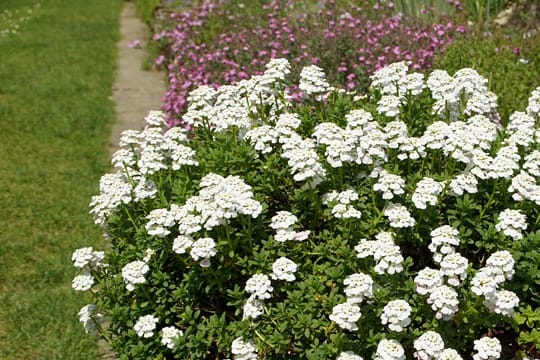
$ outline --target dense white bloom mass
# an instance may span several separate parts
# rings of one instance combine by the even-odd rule
[[[457,286],[468,276],[466,272],[468,265],[468,259],[464,257],[458,253],[452,253],[443,257],[440,263],[441,271],[447,278],[448,285]]]
[[[90,289],[93,285],[95,281],[94,277],[90,274],[80,274],[82,275],[77,275],[72,281],[72,288],[77,291],[85,291]]]
[[[149,271],[149,267],[145,261],[137,260],[125,265],[122,269],[122,276],[124,281],[126,285],[126,289],[129,291],[134,291],[134,285],[144,283],[146,282],[145,274]]]
[[[493,312],[510,317],[513,316],[514,310],[519,304],[519,298],[514,292],[506,290],[496,290],[486,295],[484,304]]]
[[[294,274],[297,269],[297,265],[291,260],[285,257],[280,257],[273,263],[272,268],[272,274],[270,275],[272,279],[277,280],[294,281],[296,278]]]
[[[352,303],[358,303],[362,302],[364,298],[373,298],[373,279],[369,275],[362,273],[356,273],[346,277],[344,281],[345,289],[345,293],[347,297],[347,302]]]
[[[374,360],[404,360],[406,359],[404,347],[396,340],[392,339],[383,339],[378,344]]]
[[[521,231],[527,229],[527,222],[526,215],[522,214],[520,210],[506,209],[500,213],[498,217],[498,221],[495,227],[497,231],[502,231],[506,235],[511,237],[512,239],[517,240],[521,239],[523,236]]]
[[[443,274],[438,270],[427,267],[418,272],[417,276],[414,278],[415,286],[416,291],[421,295],[425,295],[430,293],[438,287],[443,284]]]
[[[430,235],[432,236],[431,242],[428,246],[429,250],[434,253],[433,257],[435,262],[440,262],[445,255],[451,254],[455,252],[455,247],[459,246],[460,242],[458,230],[448,225],[443,225],[431,231]]]
[[[182,330],[178,329],[177,328],[173,326],[168,326],[170,327],[166,327],[162,328],[161,332],[162,334],[161,343],[167,347],[167,348],[172,349],[175,347],[175,343],[178,338],[182,336],[183,336],[183,334]]]
[[[453,288],[443,285],[436,288],[430,293],[427,303],[431,305],[432,309],[437,312],[435,316],[438,319],[447,320],[451,320],[457,312],[459,303],[458,298],[458,294]]]
[[[153,336],[156,325],[160,319],[152,315],[140,316],[134,326],[134,330],[139,337],[148,338]]]
[[[443,188],[442,184],[429,177],[425,177],[417,183],[416,188],[412,196],[412,200],[416,207],[420,209],[426,209],[427,204],[433,205],[437,205],[437,196],[442,192]]]
[[[255,319],[264,313],[263,302],[262,300],[258,299],[253,295],[251,295],[246,301],[244,304],[243,309],[243,320],[248,319],[250,318]]]
[[[333,309],[332,314],[328,317],[333,321],[340,327],[346,330],[351,331],[355,331],[359,329],[356,323],[361,317],[361,311],[360,307],[354,304],[348,303],[344,303],[334,306]]]
[[[398,204],[390,203],[384,211],[384,215],[389,219],[391,227],[398,228],[412,227],[416,222],[415,220],[405,206]]]
[[[381,315],[381,323],[384,325],[388,324],[389,329],[393,331],[399,332],[403,331],[405,327],[411,323],[411,319],[410,317],[412,309],[408,303],[404,300],[398,299],[400,300],[393,300],[389,302],[384,306],[383,311]]]
[[[299,89],[307,95],[317,95],[325,93],[329,90],[329,85],[326,80],[326,77],[323,70],[319,67],[315,65],[311,65],[303,68],[300,74],[300,78]]]
[[[271,282],[268,276],[264,274],[256,274],[249,278],[246,282],[245,291],[253,295],[254,297],[262,300],[271,298],[271,292],[273,291],[273,287],[271,286]]]
[[[398,175],[391,174],[385,170],[381,170],[378,175],[378,181],[374,184],[373,189],[375,191],[382,192],[382,198],[386,200],[394,199],[394,196],[404,194],[405,180]]]
[[[175,223],[174,214],[168,211],[167,209],[162,208],[160,209],[156,209],[151,211],[147,216],[148,221],[144,228],[147,230],[148,235],[152,236],[161,237],[166,237],[170,232],[169,228],[171,228]]]
[[[439,359],[438,355],[440,355],[444,348],[444,342],[440,334],[434,331],[427,331],[414,341],[414,347],[416,351],[413,355],[415,359],[420,360],[434,360]]]
[[[473,360],[494,360],[499,359],[502,349],[500,342],[497,338],[486,337],[482,337],[482,338],[474,341],[474,350],[478,353],[473,355]]]
[[[514,274],[514,269],[515,261],[512,256],[510,252],[506,250],[498,251],[490,255],[486,261],[486,267],[491,268],[493,272],[498,273],[503,276],[499,281],[502,282],[506,280],[511,280]],[[502,276],[497,276],[499,278]]]
[[[97,323],[99,322],[103,315],[98,313],[94,314],[96,306],[93,304],[88,304],[81,308],[78,314],[79,316],[79,320],[82,324],[84,328],[86,333],[88,334],[97,335]]]
[[[191,257],[196,261],[203,259],[199,264],[203,267],[210,267],[209,259],[217,254],[216,246],[215,242],[212,238],[206,237],[208,238],[202,238],[197,240],[192,243],[190,253]]]
[[[98,267],[103,266],[102,262],[106,254],[102,251],[94,251],[92,247],[84,247],[82,248],[76,249],[73,253],[71,258],[73,262],[75,267],[82,270],[87,270],[94,269]]]
[[[244,338],[236,338],[232,343],[231,348],[231,352],[235,360],[257,360],[257,351],[255,347],[251,342],[247,342],[242,339]]]

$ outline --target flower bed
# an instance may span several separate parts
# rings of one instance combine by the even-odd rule
[[[371,6],[367,1],[364,7],[338,6],[331,0],[318,2],[308,1],[304,3],[296,1],[274,0],[256,11],[257,15],[246,15],[247,11],[226,2],[206,1],[201,5],[184,11],[171,13],[166,20],[166,29],[154,35],[154,39],[161,44],[163,54],[157,59],[157,64],[166,65],[169,81],[169,87],[164,100],[164,109],[167,113],[171,124],[179,124],[186,109],[189,92],[201,84],[216,87],[220,84],[233,84],[253,74],[261,74],[268,60],[278,57],[289,57],[296,74],[304,66],[315,64],[327,69],[329,81],[348,89],[367,89],[368,76],[385,65],[400,60],[411,61],[413,69],[428,69],[435,53],[441,53],[457,34],[464,31],[464,27],[453,24],[450,18],[442,17],[438,23],[425,25],[396,13],[392,4]],[[291,90],[292,96],[301,97],[302,92],[294,86]]]
[[[452,76],[439,69],[426,76],[410,71],[402,61],[374,73],[369,93],[363,96],[330,87],[321,69],[312,66],[302,69],[298,86],[305,94],[302,103],[291,102],[285,93],[291,68],[285,59],[273,59],[263,74],[220,89],[201,87],[191,93],[186,119],[193,132],[177,127],[167,129],[164,113],[150,113],[144,131],[126,131],[112,160],[118,171],[101,178],[100,193],[92,199],[91,210],[112,244],[106,253],[87,247],[73,253],[74,264],[82,272],[73,281],[74,290],[93,292],[96,302],[82,309],[79,317],[88,332],[99,332],[124,358],[153,358],[157,356],[196,359],[406,359],[508,359],[534,349],[538,293],[540,174],[540,87],[531,94],[526,110],[512,114],[504,128],[499,124],[494,94],[487,89],[487,81],[471,69],[462,69]]]

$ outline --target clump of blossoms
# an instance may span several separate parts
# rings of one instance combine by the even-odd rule
[[[145,130],[124,132],[120,149],[113,158],[114,175],[105,175],[100,184],[100,193],[91,200],[91,211],[110,243],[104,252],[87,247],[76,250],[71,257],[79,275],[73,281],[74,290],[92,292],[95,301],[80,310],[79,319],[87,331],[109,340],[118,357],[135,358],[246,359],[377,359],[384,360],[507,359],[527,352],[526,340],[516,338],[515,326],[525,333],[532,330],[526,320],[516,326],[515,320],[527,316],[523,309],[535,307],[533,273],[539,269],[534,250],[539,246],[537,192],[538,108],[533,97],[525,115],[513,116],[509,131],[497,117],[485,83],[472,71],[424,76],[410,71],[408,62],[397,63],[374,74],[371,91],[361,96],[327,86],[321,69],[308,68],[303,76],[311,82],[302,103],[292,102],[285,89],[290,84],[287,59],[274,59],[262,75],[217,89],[200,88],[192,93],[187,119],[192,129],[167,128],[163,112],[149,113]],[[384,96],[395,96],[392,112],[382,105]]]

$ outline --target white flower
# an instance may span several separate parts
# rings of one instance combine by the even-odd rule
[[[371,83],[371,87],[378,90],[383,94],[397,95],[399,92],[402,96],[406,94],[408,88],[404,84],[410,83],[412,79],[407,79],[408,63],[403,61],[390,64],[378,70],[372,75],[370,77]]]
[[[393,95],[383,95],[377,104],[377,112],[386,116],[391,117],[396,117],[399,115],[400,97]]]
[[[291,260],[285,257],[280,257],[273,263],[272,268],[272,273],[270,277],[275,280],[284,280],[290,282],[296,279],[294,274],[297,269],[297,265]]]
[[[267,124],[262,126],[256,127],[250,130],[245,134],[244,139],[248,140],[253,147],[258,151],[264,154],[270,153],[274,150],[272,145],[277,143],[278,139],[278,134],[277,130]]]
[[[208,267],[209,265],[208,261],[210,257],[214,257],[217,253],[215,241],[211,238],[207,237],[208,238],[203,238],[199,239],[192,243],[191,248],[190,254],[192,258],[196,261],[200,259],[207,260],[199,264],[203,267]]]
[[[327,83],[323,69],[315,65],[311,65],[303,68],[300,74],[300,78],[299,89],[306,94],[309,95],[315,94],[316,95],[326,93],[329,89],[329,84]]]
[[[439,360],[463,360],[463,359],[455,349],[447,348],[442,351],[436,359]]]
[[[429,177],[425,177],[417,183],[416,188],[412,196],[412,200],[416,207],[420,209],[425,209],[427,204],[433,205],[437,205],[437,196],[441,193],[443,189],[443,185]]]
[[[362,360],[364,359],[360,356],[351,351],[347,351],[345,352],[341,352],[336,359],[337,360]]]
[[[150,111],[144,119],[147,126],[149,127],[153,127],[164,128],[166,125],[166,117],[164,112],[160,111]]]
[[[389,219],[391,227],[398,228],[412,227],[416,222],[414,218],[410,214],[406,207],[402,205],[398,204],[390,203],[384,211],[384,215]]]
[[[77,291],[85,291],[91,289],[95,281],[94,277],[90,274],[80,274],[82,275],[77,275],[72,281],[72,288]]]
[[[386,242],[382,241],[378,241],[377,246],[373,254],[376,264],[374,267],[374,271],[379,274],[385,274],[383,273],[392,274],[403,272],[403,268],[402,264],[404,260],[399,247],[393,243]]]
[[[340,327],[349,331],[355,331],[359,329],[356,323],[361,317],[361,312],[360,307],[354,304],[348,303],[344,303],[334,306],[333,309],[332,314],[328,317],[333,321]]]
[[[486,267],[492,268],[494,272],[500,273],[504,277],[499,281],[511,280],[514,274],[514,269],[515,261],[509,251],[503,250],[502,251],[498,251],[489,256],[486,262]]]
[[[134,330],[139,337],[148,338],[154,336],[154,331],[159,320],[158,318],[152,315],[140,316],[134,326]]]
[[[231,352],[235,360],[257,360],[257,351],[254,345],[250,342],[244,341],[241,337],[235,339],[232,343],[231,348]]]
[[[527,171],[530,175],[538,177],[540,177],[540,151],[538,150],[534,150],[524,158],[525,162],[523,164],[523,169]]]
[[[264,314],[263,302],[252,295],[248,298],[244,304],[243,309],[243,320],[250,318],[255,319],[261,315]]]
[[[167,348],[172,349],[175,347],[175,343],[178,338],[182,336],[183,336],[183,334],[182,330],[178,329],[177,328],[173,326],[168,326],[170,327],[166,327],[162,328],[161,332],[162,334],[161,343],[167,347]]]
[[[459,304],[457,292],[452,288],[445,285],[441,285],[433,290],[430,294],[427,303],[431,305],[432,309],[437,312],[435,316],[438,319],[447,320],[451,320],[458,311],[458,304]]]
[[[391,174],[383,169],[379,174],[378,180],[373,186],[374,191],[382,192],[382,198],[386,200],[393,199],[394,196],[404,194],[405,180],[398,175]]]
[[[438,355],[440,355],[444,348],[444,342],[440,334],[434,331],[427,331],[414,341],[414,347],[416,351],[414,354],[415,359],[420,360],[432,360],[439,359]]]
[[[521,231],[527,229],[527,220],[526,215],[522,214],[520,210],[506,209],[500,213],[498,217],[498,221],[495,227],[497,231],[502,231],[505,235],[509,236],[514,240],[520,240],[523,236]]]
[[[106,254],[102,251],[94,251],[92,247],[84,247],[82,248],[76,249],[73,253],[71,258],[74,264],[74,266],[80,269],[94,269],[98,267],[103,266],[102,261]]]
[[[175,223],[175,219],[173,214],[166,209],[163,208],[159,209],[152,210],[146,218],[149,220],[145,226],[145,228],[150,236],[162,237],[166,237],[171,232],[168,229],[172,227]]]
[[[416,291],[421,295],[425,295],[431,292],[438,287],[443,284],[443,274],[438,270],[427,267],[418,272],[417,276],[414,278],[415,286]]]
[[[411,319],[410,317],[412,309],[408,303],[404,300],[398,299],[400,300],[393,300],[389,302],[384,306],[383,311],[381,315],[381,323],[384,325],[388,324],[389,329],[393,331],[399,332],[403,331],[405,327],[411,323]]]
[[[378,344],[374,360],[404,360],[406,359],[404,347],[396,340],[392,339],[382,339]]]
[[[193,238],[189,236],[185,235],[180,235],[174,239],[172,250],[176,253],[179,254],[183,254],[192,246],[193,242]]]
[[[477,354],[473,355],[473,360],[492,360],[499,359],[501,354],[502,348],[500,343],[497,338],[486,337],[482,337],[481,339],[474,341],[474,350],[477,351]]]
[[[271,298],[271,292],[273,291],[273,287],[271,286],[271,282],[268,276],[263,274],[255,274],[250,278],[246,281],[245,290],[248,293],[253,294],[254,297],[262,300]]]
[[[287,75],[290,74],[290,65],[287,59],[281,58],[273,58],[265,65],[266,71],[265,69],[264,75],[273,78],[271,79],[281,80],[285,80]]]
[[[291,213],[287,211],[279,211],[276,215],[272,217],[270,227],[275,230],[292,230],[292,226],[298,221],[297,217]]]
[[[504,282],[504,277],[499,269],[490,266],[479,269],[474,276],[471,281],[471,290],[477,295],[487,295],[493,292],[497,289],[499,283]]]
[[[432,230],[430,234],[432,238],[430,243],[427,248],[434,253],[433,257],[435,262],[440,262],[445,255],[451,254],[455,252],[455,247],[459,246],[460,242],[458,230],[448,225],[444,225]]]
[[[125,265],[122,269],[122,276],[124,281],[126,285],[126,289],[129,291],[134,291],[134,285],[139,284],[145,283],[146,279],[144,275],[149,271],[149,267],[145,261],[137,260]]]
[[[362,302],[364,298],[373,298],[373,279],[369,275],[362,273],[356,273],[350,275],[345,278],[344,282],[345,288],[344,292],[347,297],[347,302],[352,303],[358,303]]]
[[[513,316],[514,310],[519,304],[519,298],[514,292],[506,290],[496,290],[486,295],[484,304],[493,312],[504,315],[509,317]]]
[[[521,172],[512,178],[510,187],[508,189],[509,192],[513,193],[512,198],[516,201],[531,200],[540,206],[540,186],[536,182],[535,178],[530,175],[525,171],[522,170]]]
[[[468,265],[468,259],[464,257],[458,253],[452,253],[443,257],[440,263],[441,271],[444,275],[448,277],[447,281],[449,285],[458,286],[467,276],[466,272]]]
[[[473,174],[468,173],[464,173],[456,176],[457,177],[452,178],[449,185],[450,189],[452,195],[457,196],[462,195],[466,192],[472,194],[476,193],[478,190],[477,185],[478,187],[478,182],[476,178]]]

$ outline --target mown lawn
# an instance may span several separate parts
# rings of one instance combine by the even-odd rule
[[[98,179],[108,168],[107,144],[110,126],[114,118],[114,105],[110,98],[116,63],[116,42],[118,38],[118,20],[122,2],[118,0],[40,0],[40,7],[36,7],[37,0],[1,0],[0,13],[7,11],[20,17],[24,13],[26,17],[15,34],[0,37],[0,283],[0,359],[97,359],[97,346],[79,324],[77,312],[89,299],[71,290],[71,280],[77,273],[70,260],[72,251],[79,247],[102,243],[101,235],[88,212],[89,198],[97,192]]]

